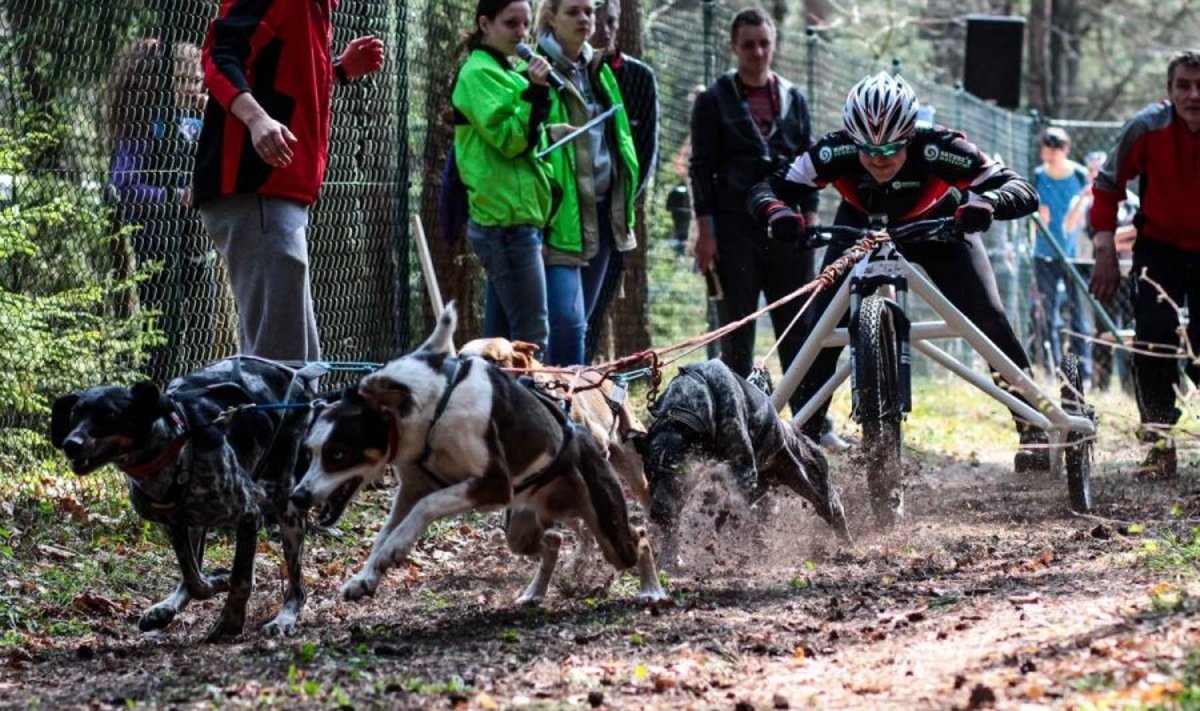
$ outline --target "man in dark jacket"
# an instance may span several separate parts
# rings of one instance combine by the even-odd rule
[[[193,195],[206,227],[226,261],[239,316],[239,344],[241,353],[286,360],[319,360],[320,349],[310,290],[306,233],[309,207],[316,199],[325,173],[331,118],[332,81],[349,81],[380,69],[384,55],[383,41],[371,36],[355,38],[335,61],[331,51],[331,15],[339,0],[222,0],[216,19],[210,25],[203,49],[204,76],[210,95],[197,152]]]
[[[690,177],[698,234],[695,250],[697,266],[701,272],[714,271],[724,293],[717,310],[722,324],[740,320],[757,309],[760,294],[771,302],[801,287],[815,275],[812,251],[768,239],[766,229],[746,211],[746,198],[751,187],[811,145],[811,121],[805,97],[797,87],[771,70],[777,32],[771,19],[762,9],[752,8],[738,12],[731,24],[731,49],[736,59],[736,69],[724,75],[697,97],[692,113]],[[721,341],[721,358],[738,376],[747,377],[753,365],[755,324],[748,324]],[[803,332],[794,327],[780,345],[779,354],[785,370],[803,343]],[[770,312],[777,338],[789,325],[800,307],[799,299]],[[815,192],[799,207],[813,221],[818,202]],[[839,450],[846,446],[829,429],[821,444]],[[791,405],[796,412],[804,401],[793,397]]]

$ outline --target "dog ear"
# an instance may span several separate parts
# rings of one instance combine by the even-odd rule
[[[71,429],[71,412],[80,397],[76,392],[58,397],[54,402],[52,408],[51,435],[51,443],[56,448],[61,448]]]
[[[418,348],[418,352],[448,353],[452,350],[454,333],[456,328],[457,318],[457,312],[455,302],[451,301],[446,306],[439,318],[436,327],[428,339]]]
[[[132,400],[131,415],[139,422],[152,423],[160,417],[170,411],[170,403],[160,390],[156,384],[151,381],[142,381],[132,386],[131,390]]]
[[[535,356],[540,352],[540,347],[536,344],[518,340],[512,342],[513,350],[526,356]]]
[[[366,407],[377,411],[382,409],[391,410],[400,418],[406,418],[411,414],[414,408],[412,393],[411,389],[406,385],[388,380],[386,387],[374,389],[370,391],[364,391],[360,389],[358,394]]]

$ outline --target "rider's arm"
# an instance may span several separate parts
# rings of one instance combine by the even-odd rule
[[[959,133],[943,130],[922,149],[921,156],[931,167],[933,171],[961,190],[968,190],[991,205],[996,220],[1009,220],[1030,215],[1038,209],[1039,202],[1036,190],[1030,182],[998,161],[994,160]]]
[[[783,206],[790,207],[799,206],[807,213],[815,209],[815,194],[828,182],[820,174],[814,157],[823,141],[807,151],[798,155],[790,164],[778,170],[751,188],[748,194],[747,207],[751,214],[761,221],[766,222],[770,213]]]

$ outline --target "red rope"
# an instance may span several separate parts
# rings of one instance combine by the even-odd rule
[[[810,292],[814,293],[777,341],[768,356],[776,350],[780,342],[815,298],[816,293],[833,286],[850,267],[865,256],[878,245],[890,239],[885,233],[877,233],[857,241],[839,258],[827,266],[811,281],[788,294],[739,320],[732,322],[706,333],[695,336],[665,347],[646,349],[602,364],[583,366],[527,368],[503,368],[510,374],[542,374],[569,377],[568,386],[546,384],[552,389],[566,389],[568,399],[575,393],[599,387],[615,373],[636,367],[647,367],[651,370],[652,393],[656,391],[661,379],[661,370],[693,352],[756,320],[765,314]],[[596,373],[601,377],[581,387],[576,386],[586,373]],[[685,351],[670,359],[662,360],[662,356],[681,350]]]

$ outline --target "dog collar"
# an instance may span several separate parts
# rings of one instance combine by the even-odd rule
[[[187,442],[189,435],[185,422],[178,412],[172,411],[167,417],[177,434],[164,451],[150,461],[136,465],[118,465],[119,469],[128,476],[136,480],[145,480],[157,474],[175,461]]]

